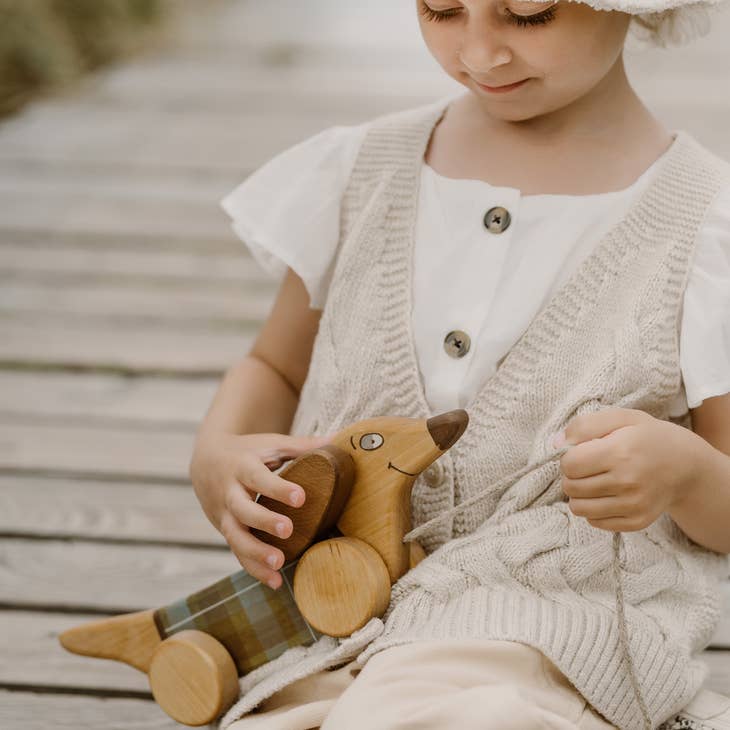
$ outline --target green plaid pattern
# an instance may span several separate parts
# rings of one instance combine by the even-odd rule
[[[181,600],[155,611],[153,617],[162,640],[182,630],[195,629],[212,635],[226,647],[236,664],[240,676],[278,657],[289,647],[311,644],[321,636],[305,620],[295,603],[292,587],[294,571],[298,561],[293,561],[281,569],[284,584],[275,591],[241,570]]]

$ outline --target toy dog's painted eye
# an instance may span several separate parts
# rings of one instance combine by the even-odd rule
[[[362,436],[359,443],[361,448],[365,450],[374,450],[380,447],[384,442],[383,436],[378,433],[369,433]]]

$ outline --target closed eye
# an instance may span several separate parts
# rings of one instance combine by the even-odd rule
[[[516,14],[508,10],[506,16],[509,22],[521,27],[548,23],[554,19],[556,12],[555,4],[545,10],[540,12],[525,16]],[[460,8],[455,8],[442,11],[437,11],[422,2],[420,12],[428,21],[435,22],[440,22],[452,19],[461,13]]]

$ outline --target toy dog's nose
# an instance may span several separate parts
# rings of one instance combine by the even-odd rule
[[[436,445],[443,451],[447,450],[460,438],[467,426],[469,418],[467,412],[463,409],[455,409],[427,419],[427,428]]]

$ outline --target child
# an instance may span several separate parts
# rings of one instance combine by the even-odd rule
[[[425,44],[445,69],[467,92],[355,126],[331,128],[276,157],[223,200],[238,232],[262,265],[285,276],[276,303],[250,354],[228,372],[199,431],[190,474],[203,508],[248,572],[278,588],[283,554],[251,536],[249,526],[288,536],[292,523],[252,501],[257,492],[301,505],[304,492],[272,471],[354,421],[383,414],[424,418],[463,406],[471,419],[461,439],[414,482],[412,533],[429,555],[395,584],[387,613],[341,641],[325,636],[310,647],[291,650],[241,679],[242,697],[220,723],[235,730],[389,728],[653,728],[687,705],[701,686],[707,671],[695,655],[708,644],[720,616],[718,586],[728,573],[730,503],[730,167],[682,130],[669,133],[639,100],[626,77],[621,53],[632,18],[659,38],[702,6],[649,0],[625,7],[618,0],[584,3],[529,0],[416,0]]]

